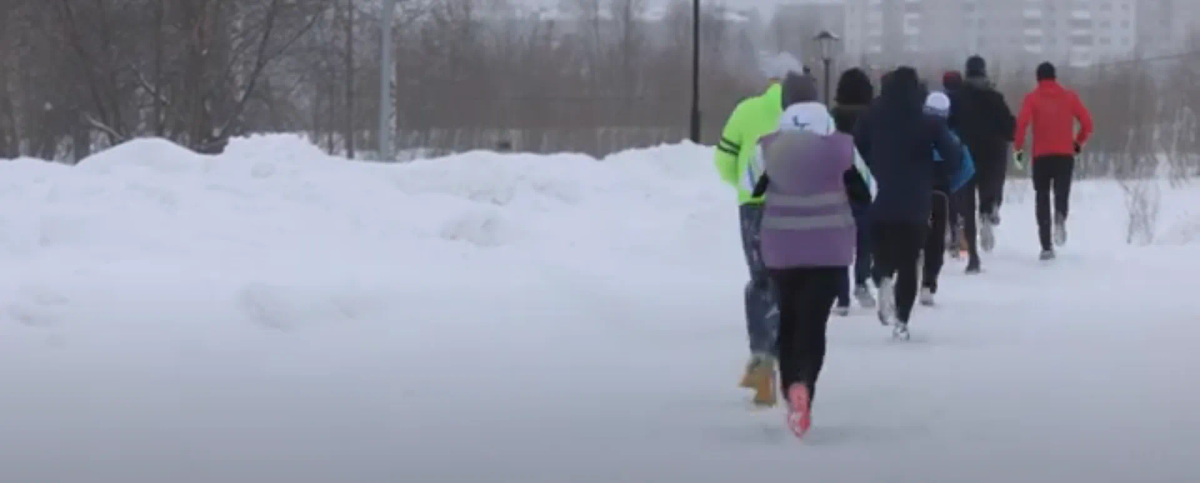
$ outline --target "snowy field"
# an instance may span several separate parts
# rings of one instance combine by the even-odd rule
[[[69,167],[25,159],[0,165],[0,481],[18,483],[738,482],[1200,482],[1200,306],[1195,281],[1200,263],[1200,186],[1164,189],[1156,245],[1125,245],[1125,205],[1115,183],[1083,182],[1074,191],[1070,242],[1051,265],[1039,262],[1029,181],[1011,184],[995,253],[984,258],[984,275],[967,278],[960,262],[948,261],[938,308],[917,308],[911,342],[898,342],[865,310],[831,321],[831,345],[808,439],[798,443],[784,425],[783,410],[751,411],[748,392],[736,387],[747,354],[742,303],[743,267],[732,190],[717,181],[708,149],[687,145],[622,153],[600,163],[577,155],[545,157],[475,153],[399,166],[348,162],[330,158],[295,137],[238,139],[219,158],[194,155],[163,141],[136,140]]]

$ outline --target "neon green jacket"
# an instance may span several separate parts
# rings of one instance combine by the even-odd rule
[[[737,188],[739,204],[753,203],[758,204],[763,202],[763,197],[752,198],[754,183],[759,174],[747,172],[756,153],[759,138],[775,130],[783,111],[782,104],[782,86],[776,82],[761,95],[743,100],[736,107],[728,119],[716,148],[714,163],[722,180]]]

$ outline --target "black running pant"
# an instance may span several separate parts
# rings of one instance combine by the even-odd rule
[[[922,285],[929,288],[935,293],[937,292],[939,275],[944,264],[946,233],[951,211],[949,195],[941,191],[934,191],[932,197],[932,209],[929,232],[925,238],[922,280]]]
[[[875,251],[875,271],[874,276],[877,286],[883,278],[895,276],[895,296],[898,320],[908,322],[917,293],[917,266],[920,253],[924,247],[926,235],[929,230],[928,222],[875,222],[872,226],[872,240]]]
[[[966,239],[969,257],[971,261],[979,260],[978,250],[976,203],[977,181],[976,177],[974,177],[966,184],[954,195],[958,206],[956,210],[963,219],[963,235]]]
[[[815,391],[815,385],[823,365],[826,351],[826,334],[827,324],[840,284],[845,282],[849,267],[807,267],[770,270],[770,276],[777,291],[780,321],[777,344],[782,392],[786,393],[791,384],[798,382],[807,384],[811,399]]]
[[[1043,250],[1052,250],[1051,235],[1052,220],[1051,211],[1051,196],[1053,192],[1053,202],[1054,212],[1065,219],[1069,209],[1069,197],[1074,165],[1074,157],[1070,155],[1048,155],[1035,158],[1033,164],[1033,180],[1036,197],[1036,215],[1040,240]]]
[[[977,166],[977,172],[975,178],[979,199],[979,214],[987,216],[998,213],[1003,201],[1003,190],[1006,179],[1007,165],[1007,153],[997,162]]]

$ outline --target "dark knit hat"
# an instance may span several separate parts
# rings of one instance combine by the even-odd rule
[[[816,79],[810,75],[800,74],[793,71],[787,73],[782,85],[782,108],[785,109],[793,104],[805,102],[814,102],[818,100],[818,91]]]
[[[976,55],[969,58],[966,63],[965,69],[967,78],[982,77],[987,77],[987,68],[985,60],[981,57]]]
[[[1056,68],[1051,62],[1043,62],[1036,68],[1036,76],[1038,81],[1047,80],[1052,80],[1056,79]]]

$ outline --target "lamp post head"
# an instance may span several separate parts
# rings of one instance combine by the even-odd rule
[[[827,30],[823,30],[813,38],[818,44],[820,48],[823,61],[824,60],[828,60],[832,58],[833,48],[834,43],[840,41],[840,38]]]

